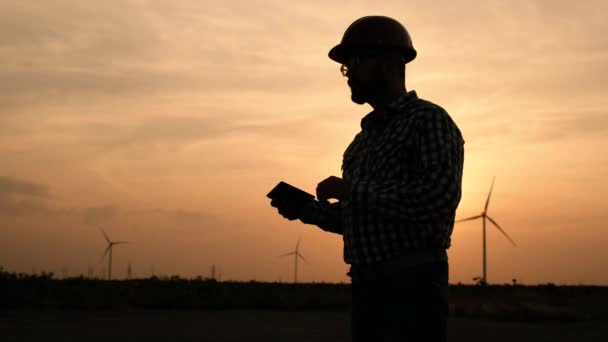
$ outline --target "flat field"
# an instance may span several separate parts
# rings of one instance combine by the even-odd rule
[[[14,341],[88,341],[92,342],[143,341],[215,341],[219,342],[242,341],[296,341],[334,342],[350,341],[348,312],[309,311],[289,312],[282,311],[238,310],[209,311],[203,310],[142,310],[100,311],[32,310],[19,309],[0,312],[0,339],[5,342]],[[522,323],[480,319],[454,318],[449,321],[449,341],[485,341],[502,342],[549,341],[553,342],[570,341],[605,341],[608,337],[608,324],[604,321],[584,321],[565,323]]]
[[[80,278],[57,280],[48,275],[36,276],[0,272],[0,341],[100,341],[107,342],[130,341],[262,341],[266,342],[277,341],[350,341],[350,286],[346,284],[300,284],[241,282],[219,282],[201,279],[158,278],[110,281]],[[499,342],[552,341],[608,341],[608,287],[596,286],[558,286],[551,284],[531,286],[483,285],[450,285],[450,316],[448,331],[449,341],[486,341]]]

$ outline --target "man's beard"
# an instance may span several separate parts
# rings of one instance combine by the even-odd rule
[[[374,79],[364,83],[357,82],[356,80],[349,80],[349,84],[351,91],[351,99],[354,103],[361,104],[369,103],[369,101],[377,97],[383,90],[384,86],[384,82],[379,78],[374,78]]]
[[[361,87],[357,85],[351,87],[351,99],[354,103],[359,104],[364,104],[367,102],[368,98],[366,95],[367,91],[366,91]]]

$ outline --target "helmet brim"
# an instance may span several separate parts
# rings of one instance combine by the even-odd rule
[[[349,53],[351,49],[342,44],[338,44],[330,50],[328,54],[329,58],[341,64],[345,63],[350,53]]]
[[[329,51],[328,56],[332,60],[341,64],[343,64],[348,60],[349,56],[353,55],[358,51],[365,50],[369,51],[375,49],[372,47],[369,49],[363,49],[360,47],[357,48],[355,47],[343,44],[338,44]],[[405,63],[409,63],[416,58],[417,54],[416,50],[412,48],[403,50],[398,48],[392,49],[380,49],[385,50],[399,51],[402,55]]]

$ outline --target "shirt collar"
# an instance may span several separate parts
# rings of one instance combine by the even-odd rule
[[[407,106],[414,100],[418,99],[416,91],[412,90],[400,96],[395,100],[388,105],[387,106],[386,118],[381,119],[376,116],[374,111],[367,114],[361,121],[361,128],[364,129],[380,127],[383,127],[386,123],[390,119],[397,114],[402,113]]]
[[[399,97],[397,99],[387,106],[389,110],[389,113],[393,113],[391,114],[402,112],[404,108],[408,106],[412,101],[418,99],[416,91],[412,90],[412,91],[407,92]]]

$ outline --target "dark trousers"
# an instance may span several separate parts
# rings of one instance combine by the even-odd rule
[[[353,342],[415,341],[436,342],[443,342],[447,341],[446,332],[446,327],[448,312],[448,263],[443,261],[433,263],[414,266],[403,271],[373,280],[361,280],[353,279],[352,286],[352,312],[351,329]]]

